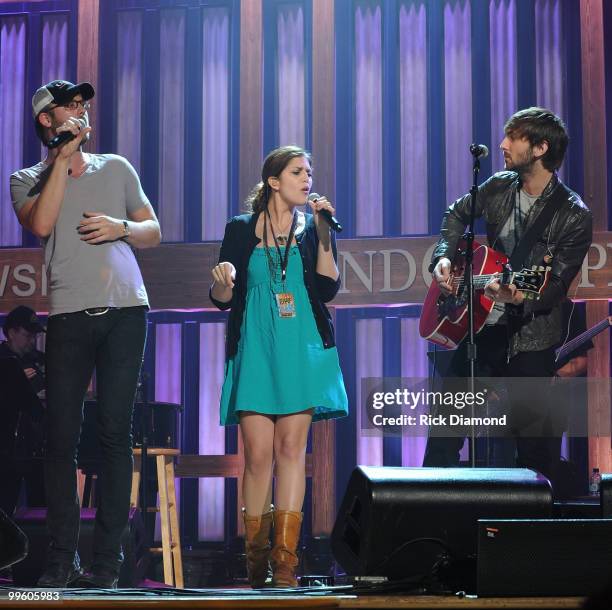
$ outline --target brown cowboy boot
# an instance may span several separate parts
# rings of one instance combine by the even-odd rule
[[[298,563],[297,550],[303,514],[299,512],[277,510],[275,514],[274,545],[270,556],[273,570],[272,586],[282,588],[297,587],[298,583],[295,573]]]
[[[245,529],[245,548],[248,580],[252,588],[261,588],[266,586],[266,579],[270,576],[269,560],[271,548],[270,541],[270,534],[273,521],[273,507],[272,505],[270,511],[261,515],[253,516],[246,515],[246,511],[243,507],[243,514]]]

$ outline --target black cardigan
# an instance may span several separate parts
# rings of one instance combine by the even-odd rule
[[[228,322],[226,341],[226,359],[233,357],[237,351],[246,299],[247,268],[253,250],[261,241],[254,233],[259,214],[245,214],[232,218],[226,225],[218,262],[231,262],[237,270],[232,299],[226,303],[216,300],[209,291],[209,298],[215,306],[222,310],[231,309]],[[340,279],[335,280],[317,273],[316,268],[319,239],[312,214],[305,214],[305,228],[301,233],[296,235],[296,240],[302,260],[304,283],[308,294],[316,324],[325,349],[335,346],[334,330],[329,312],[324,303],[331,301],[339,291]],[[331,243],[334,258],[337,262],[337,251],[334,232],[331,232]]]

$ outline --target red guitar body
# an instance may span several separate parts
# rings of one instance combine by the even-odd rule
[[[432,281],[424,303],[420,320],[419,331],[422,337],[438,345],[448,348],[455,348],[467,336],[469,329],[467,311],[467,292],[461,285],[456,293],[446,296],[442,295],[437,283]],[[504,267],[508,260],[507,256],[474,241],[473,246],[474,253],[473,258],[474,276],[481,275],[487,275],[503,271]],[[484,296],[484,289],[475,289],[474,327],[476,334],[482,329],[489,314],[493,308],[495,302]],[[452,265],[451,274],[454,278],[463,277],[465,269],[465,257],[458,255]],[[459,246],[460,250],[466,245],[462,242]]]

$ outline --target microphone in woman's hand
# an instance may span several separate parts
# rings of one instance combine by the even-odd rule
[[[342,232],[343,228],[337,219],[331,214],[329,210],[325,209],[318,210],[318,212],[329,225],[332,230],[338,233]],[[315,201],[321,197],[321,195],[314,192],[309,194],[308,201]]]

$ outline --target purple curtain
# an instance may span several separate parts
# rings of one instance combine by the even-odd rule
[[[418,330],[419,320],[415,318],[403,318],[401,322],[401,345],[403,346],[401,360],[401,375],[405,378],[421,378],[426,380],[429,376],[429,371],[427,355],[428,345],[426,341],[420,337]],[[423,436],[417,436],[409,434],[410,430],[405,427],[402,442],[402,466],[418,467],[422,464],[427,438]]]
[[[181,363],[182,345],[182,325],[160,323],[155,326],[155,400],[165,402],[181,404],[182,400],[182,367]]]
[[[26,118],[21,111],[25,104],[24,96],[26,72],[26,22],[24,17],[1,17],[0,22],[0,101],[0,121],[3,131],[2,154],[0,158],[0,246],[20,246],[22,242],[22,231],[12,207],[9,188],[9,177],[12,172],[22,167],[23,155],[23,138],[24,120],[32,120],[30,113]]]
[[[428,140],[427,123],[428,117],[427,94],[427,39],[426,6],[424,1],[402,4],[399,11],[400,57],[400,122],[401,136],[400,141],[401,153],[401,208],[402,212],[401,231],[404,235],[424,234],[428,232]]]
[[[183,241],[184,229],[183,223],[184,199],[183,195],[184,175],[184,139],[176,135],[184,132],[184,101],[182,92],[184,87],[185,12],[184,9],[160,10],[160,48],[164,50],[160,54],[159,145],[159,202],[159,217],[164,241]]]
[[[357,444],[357,465],[383,466],[383,436],[381,431],[373,430],[362,431],[361,422],[362,415],[361,392],[361,379],[367,377],[383,377],[383,352],[382,319],[362,319],[356,321],[355,327],[356,339],[356,375],[355,380],[357,391],[356,424]]]
[[[537,101],[538,105],[548,108],[566,121],[566,111],[565,86],[566,82],[565,50],[562,27],[561,6],[561,0],[535,0],[536,57]],[[565,172],[564,165],[559,170],[559,175],[563,179]]]
[[[156,324],[155,329],[155,386],[154,401],[182,404],[182,364],[181,360],[182,350],[182,324]],[[160,539],[161,535],[159,514],[156,514],[155,538]],[[177,498],[177,504],[180,504],[180,479],[176,478],[175,482]],[[180,506],[177,506],[178,514],[180,514]]]
[[[117,153],[127,158],[139,174],[140,173],[141,159],[140,143],[141,139],[140,116],[142,89],[141,85],[142,67],[141,55],[142,45],[142,13],[138,11],[116,12],[117,26],[117,54],[116,87],[117,97],[115,130],[117,146]],[[162,233],[166,228],[162,227]]]
[[[356,4],[355,17],[355,46],[354,50],[355,90],[355,106],[354,110],[355,132],[355,153],[356,232],[358,236],[373,236],[382,235],[383,230],[382,139],[382,27],[381,8],[379,4],[361,3]]]
[[[229,215],[229,170],[230,166],[229,147],[229,86],[231,73],[229,49],[230,45],[229,10],[224,7],[203,8],[203,55],[202,59],[203,97],[202,119],[203,124],[202,175],[202,240],[222,240],[225,224]]]
[[[68,79],[68,15],[64,14],[52,14],[43,16],[43,26],[42,31],[43,39],[42,70],[42,83],[46,83],[57,79]],[[47,150],[41,143],[41,158],[46,157]]]
[[[561,116],[565,115],[564,84],[565,68],[563,58],[563,45],[560,0],[536,0],[535,5],[536,52],[537,98],[538,104],[547,107]]]
[[[67,46],[68,38],[68,15],[64,14],[53,14],[43,16],[43,48],[44,50],[42,58],[42,82],[46,83],[56,79],[66,79],[68,76]]]
[[[472,139],[472,93],[471,62],[471,4],[466,0],[453,0],[444,5],[444,59],[445,91],[445,118],[446,187],[446,198],[449,203],[467,191],[471,182],[471,157],[468,149]]]
[[[303,8],[301,4],[284,4],[279,6],[277,20],[278,56],[278,120],[279,145],[293,144],[305,147],[305,102],[304,27]]]
[[[199,453],[203,455],[225,455],[225,428],[219,425],[219,401],[224,375],[225,347],[225,323],[206,323],[200,325],[199,423]],[[201,478],[199,484],[198,539],[203,540],[224,540],[225,500],[225,484],[223,478]]]
[[[202,239],[213,240],[222,238],[229,211],[229,122],[230,44],[229,11],[225,6],[203,9],[203,114],[202,187]],[[225,349],[224,345],[225,323],[208,323],[200,325],[200,355],[199,454],[225,454],[225,430],[219,424],[219,401],[224,374]],[[199,505],[198,520],[198,536],[200,540],[224,540],[225,490],[224,480],[219,478],[200,478],[198,484]]]
[[[516,9],[515,0],[491,0],[490,7],[490,71],[491,93],[491,156],[493,172],[503,169],[503,156],[498,146],[503,138],[503,126],[508,117],[517,110],[517,48]]]

